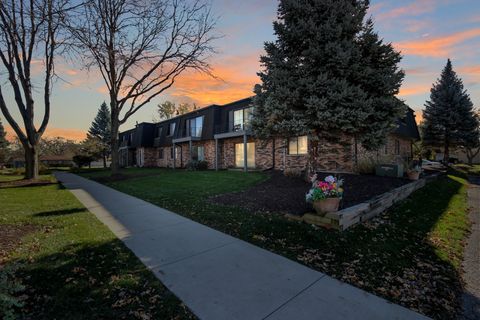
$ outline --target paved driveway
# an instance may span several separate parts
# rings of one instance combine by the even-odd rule
[[[421,315],[356,288],[338,281],[326,275],[280,256],[190,220],[149,203],[73,174],[58,172],[56,176],[80,201],[121,239],[149,269],[201,319],[297,319],[427,319]]]

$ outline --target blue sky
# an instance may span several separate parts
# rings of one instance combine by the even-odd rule
[[[371,3],[370,13],[375,21],[377,31],[386,42],[392,42],[404,55],[401,66],[406,72],[406,77],[399,96],[420,115],[424,104],[428,98],[431,85],[438,77],[447,59],[451,57],[455,69],[462,78],[474,104],[480,108],[480,0],[424,0],[410,1],[376,0]],[[217,31],[224,36],[215,43],[219,53],[211,58],[213,72],[223,80],[212,79],[195,73],[186,73],[167,94],[153,101],[137,113],[123,126],[122,130],[132,127],[136,122],[151,121],[154,113],[156,104],[165,100],[171,100],[177,102],[194,102],[201,107],[213,103],[224,103],[249,96],[254,85],[258,80],[256,73],[259,68],[258,58],[263,51],[263,42],[274,39],[272,23],[276,16],[277,0],[245,0],[241,1],[227,0],[212,0],[213,14],[218,17]],[[63,80],[56,82],[52,99],[52,116],[47,134],[51,136],[63,136],[78,139],[82,138],[95,115],[99,106],[104,100],[108,101],[104,86],[97,73],[93,71],[89,73],[68,62],[60,61],[57,65],[57,72],[63,74]]]

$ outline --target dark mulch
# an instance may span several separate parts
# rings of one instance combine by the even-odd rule
[[[244,191],[219,195],[211,198],[213,202],[226,205],[232,205],[246,208],[253,211],[283,212],[293,214],[302,214],[313,210],[310,204],[306,203],[305,196],[312,184],[306,182],[301,178],[286,177],[283,173],[277,171],[269,172],[270,178]],[[341,204],[341,208],[346,208],[366,201],[374,197],[411,182],[409,180],[400,178],[383,177],[372,175],[337,174],[337,178],[344,179],[344,196]],[[320,173],[318,177],[322,179],[328,175],[328,173]]]
[[[40,227],[33,225],[19,225],[5,224],[0,226],[0,264],[8,257],[9,253],[13,251],[21,243],[21,239],[25,236],[38,230]]]
[[[59,184],[56,182],[52,182],[51,180],[47,180],[27,179],[20,179],[22,180],[17,180],[0,182],[0,188],[8,188],[25,187],[46,186],[44,185]]]

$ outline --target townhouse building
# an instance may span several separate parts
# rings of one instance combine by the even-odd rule
[[[124,166],[185,168],[189,161],[206,161],[209,169],[217,170],[235,168],[246,170],[264,170],[269,169],[284,170],[288,168],[303,169],[307,164],[309,140],[306,136],[260,140],[254,137],[249,125],[253,115],[252,98],[248,98],[223,105],[213,105],[157,123],[140,123],[135,128],[120,133],[120,164]],[[344,136],[336,141],[322,142],[319,147],[317,170],[350,172],[354,171],[355,159],[372,153],[355,144],[353,137]],[[412,145],[419,137],[414,111],[410,108],[404,118],[397,121],[397,128],[388,135],[386,145],[375,153],[380,156],[388,156],[399,160],[411,158],[413,154]]]

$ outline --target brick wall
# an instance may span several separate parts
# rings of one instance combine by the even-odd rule
[[[318,170],[325,171],[344,171],[349,172],[353,171],[353,159],[351,139],[345,136],[343,139],[334,142],[328,141],[321,141],[319,144],[319,155],[316,166]],[[304,154],[300,155],[293,155],[288,153],[288,139],[276,139],[275,148],[275,169],[279,170],[283,170],[286,168],[290,168],[303,170],[306,169],[308,161],[308,155]]]
[[[273,166],[272,151],[272,140],[265,141],[261,141],[252,137],[248,137],[247,142],[250,143],[255,143],[255,169],[260,169],[262,170],[271,168]],[[234,137],[236,138],[231,138],[219,140],[219,168],[224,169],[231,168],[235,168],[235,144],[243,143],[243,137]],[[213,141],[213,154],[215,151],[215,146]]]
[[[289,168],[294,168],[303,170],[306,168],[308,159],[307,155],[292,155],[288,154],[288,140],[281,138],[271,139],[264,142],[249,136],[247,142],[255,142],[255,168],[260,170],[272,168],[275,161],[275,170],[282,170]],[[344,136],[336,141],[321,141],[319,145],[319,156],[317,160],[317,169],[323,171],[335,171],[352,172],[355,170],[354,161],[354,147],[353,138],[349,136]],[[359,158],[366,157],[378,157],[384,155],[391,158],[400,160],[411,156],[411,141],[401,137],[390,135],[387,140],[386,155],[385,148],[373,152],[367,151],[360,145],[358,147]],[[243,143],[243,137],[232,138],[219,140],[219,146],[218,165],[219,169],[235,168],[235,144],[239,143]],[[173,167],[173,159],[171,156],[171,147],[164,147],[164,159],[159,159],[159,148],[149,148],[145,149],[145,166]],[[209,140],[205,141],[194,141],[191,146],[204,146],[204,153],[209,169],[215,169],[215,140]],[[179,152],[176,161],[176,168],[185,167],[190,158],[189,143],[176,144],[178,150],[181,150],[181,158]],[[397,140],[400,153],[396,154]],[[273,151],[275,155],[275,160],[274,162],[272,156]],[[274,140],[275,150],[273,149],[273,140]]]
[[[153,167],[157,166],[157,160],[158,152],[156,148],[143,148],[144,156],[144,167]]]
[[[387,137],[386,145],[380,148],[376,151],[368,151],[364,149],[360,144],[358,147],[358,156],[359,160],[366,159],[374,159],[378,161],[389,162],[396,162],[401,163],[408,159],[412,158],[411,140],[398,136],[392,134]]]

